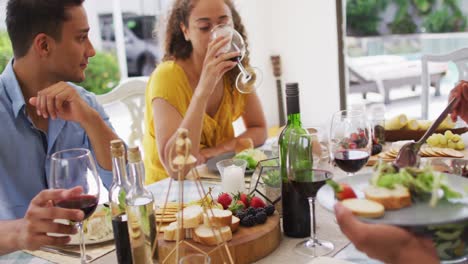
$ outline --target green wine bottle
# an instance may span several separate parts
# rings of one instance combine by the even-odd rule
[[[301,238],[310,236],[310,220],[309,205],[307,200],[297,192],[288,179],[287,171],[287,166],[288,142],[291,131],[294,131],[298,133],[307,133],[305,129],[302,126],[300,114],[299,99],[299,89],[297,83],[288,83],[286,86],[286,93],[287,115],[288,120],[286,126],[280,134],[278,143],[280,150],[280,171],[282,182],[282,199],[283,221],[283,230],[286,235],[290,237]]]

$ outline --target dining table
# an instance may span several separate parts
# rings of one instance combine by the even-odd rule
[[[315,258],[300,255],[294,252],[294,246],[305,238],[292,238],[288,237],[283,234],[280,244],[272,253],[257,261],[256,263],[328,263],[332,264],[349,263],[356,263],[377,264],[381,262],[370,258],[366,255],[355,248],[343,234],[337,224],[333,213],[318,205],[316,209],[317,229],[318,237],[328,240],[334,243],[335,249],[327,256]],[[29,264],[52,263],[79,263],[79,258],[75,258],[37,250],[38,251],[20,251],[0,256],[0,264],[13,264],[22,263]],[[167,197],[170,202],[178,201],[178,194],[179,182],[169,178],[162,180],[146,186],[152,193],[154,197],[156,205],[162,205]],[[113,263],[117,263],[116,254],[113,246],[113,242],[110,241],[106,243],[87,246],[87,252],[95,250],[96,254],[91,263],[96,264]],[[206,165],[201,165],[196,168],[200,178],[201,185],[206,192],[210,187],[214,198],[221,192],[221,185],[219,177],[215,172],[209,170]],[[183,182],[184,188],[184,201],[187,202],[200,199],[196,181],[192,180],[186,180]],[[347,176],[344,172],[337,168],[333,168],[334,179],[339,179]],[[363,173],[371,171],[371,167],[364,167],[359,173]],[[79,248],[75,247],[76,252],[79,252]],[[153,262],[158,263],[156,259]],[[169,191],[169,184],[171,187]]]

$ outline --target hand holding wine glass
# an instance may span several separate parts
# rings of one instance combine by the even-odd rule
[[[301,254],[315,257],[325,255],[333,251],[334,247],[333,243],[323,240],[318,239],[316,233],[315,208],[315,198],[318,191],[325,183],[327,180],[332,178],[332,173],[313,164],[321,158],[313,158],[317,155],[314,151],[314,142],[317,142],[317,135],[291,131],[289,140],[287,161],[288,167],[288,177],[294,188],[301,194],[303,198],[308,200],[310,209],[311,219],[311,236],[296,246],[295,251]]]
[[[251,93],[255,91],[257,87],[261,86],[262,80],[262,73],[258,68],[254,67],[243,67],[242,61],[246,53],[246,46],[244,41],[240,33],[235,30],[231,25],[227,24],[220,24],[212,29],[211,33],[211,37],[214,41],[218,38],[223,37],[229,40],[219,51],[221,53],[236,52],[240,52],[239,56],[232,58],[231,60],[236,62],[240,72],[236,79],[236,86],[237,90],[241,93]]]
[[[56,189],[68,189],[80,186],[82,192],[70,197],[57,201],[55,205],[58,207],[72,209],[79,209],[83,212],[84,216],[83,220],[88,218],[95,210],[97,206],[99,198],[99,183],[98,176],[94,160],[89,149],[73,149],[65,150],[54,153],[51,157],[51,188]],[[83,221],[76,222],[80,235],[80,241],[81,263],[87,263],[85,256],[85,249],[83,229]]]
[[[351,176],[362,168],[367,162],[371,153],[372,143],[372,139],[370,127],[365,112],[358,110],[345,110],[337,112],[333,116],[330,130],[329,143],[331,160],[341,169]]]
[[[83,213],[79,210],[66,209],[53,207],[54,202],[70,198],[82,193],[81,186],[68,190],[59,189],[55,190],[43,190],[33,198],[24,217],[18,221],[19,225],[17,237],[16,249],[21,249],[36,250],[45,245],[60,246],[64,245],[70,241],[70,236],[64,236],[58,237],[52,236],[48,236],[47,233],[58,233],[68,235],[76,234],[76,227],[54,222],[54,219],[67,219],[71,221],[82,221],[83,217]]]

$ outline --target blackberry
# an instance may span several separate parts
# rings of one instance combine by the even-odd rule
[[[265,210],[265,212],[267,216],[271,216],[274,213],[275,209],[274,205],[270,205],[272,204],[268,205],[267,205],[264,210]]]
[[[256,213],[257,214],[261,212],[265,212],[264,208],[257,208],[255,209]]]
[[[250,215],[246,215],[240,222],[241,225],[246,227],[250,227],[255,225],[256,224],[256,220],[254,216]]]
[[[375,155],[380,153],[382,150],[382,145],[380,144],[373,144],[372,146],[372,150],[371,155]]]
[[[237,217],[241,220],[246,216],[247,216],[247,214],[244,210],[240,210],[234,215]]]
[[[266,222],[267,218],[267,216],[265,212],[260,212],[255,215],[255,222],[258,224],[262,224]]]
[[[252,207],[249,207],[246,211],[247,214],[250,215],[254,216],[256,213],[256,209]]]

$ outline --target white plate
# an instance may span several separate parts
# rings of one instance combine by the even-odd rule
[[[377,219],[361,218],[365,222],[378,223],[410,227],[444,224],[459,222],[468,221],[468,205],[456,203],[452,203],[442,200],[434,208],[430,207],[428,202],[413,202],[412,206],[396,210],[387,210],[383,217]],[[364,198],[363,190],[369,183],[372,173],[367,173],[344,178],[338,181],[349,184],[360,198]],[[334,204],[336,203],[333,190],[330,186],[325,185],[317,192],[317,199],[321,205],[332,212]],[[446,174],[449,186],[462,194],[465,194],[464,188],[468,185],[468,179],[458,176],[450,174]]]
[[[85,233],[85,240],[84,238],[85,245],[90,245],[97,244],[113,240],[114,239],[113,232],[111,232],[107,235],[97,240],[88,239]],[[71,241],[67,244],[70,245],[79,245],[79,234],[76,234],[71,236]]]

